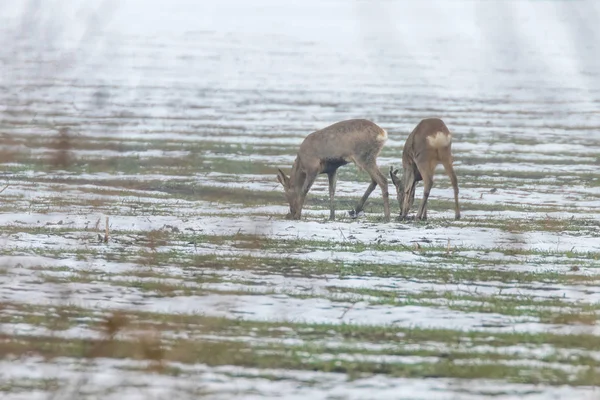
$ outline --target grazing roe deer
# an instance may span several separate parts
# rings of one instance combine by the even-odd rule
[[[385,220],[389,221],[390,216],[388,186],[388,181],[377,165],[376,160],[387,139],[387,132],[373,122],[363,119],[352,119],[339,122],[309,134],[301,144],[289,178],[279,168],[277,178],[284,188],[286,198],[290,207],[290,212],[285,218],[290,219],[300,219],[302,209],[308,192],[319,174],[327,173],[329,184],[330,210],[330,221],[335,219],[334,195],[336,183],[336,172],[339,167],[352,162],[367,172],[371,178],[371,182],[363,196],[358,203],[354,211],[355,216],[362,210],[366,201],[378,184],[383,194]]]
[[[403,150],[402,159],[403,176],[400,180],[397,175],[398,170],[394,170],[393,165],[390,169],[390,174],[392,181],[396,188],[397,196],[400,208],[400,220],[405,219],[414,202],[416,183],[423,180],[424,184],[424,190],[423,199],[416,216],[416,220],[427,220],[427,201],[432,187],[435,168],[441,163],[450,178],[454,192],[455,208],[455,219],[460,219],[460,212],[458,198],[459,190],[456,175],[452,167],[453,159],[451,152],[452,135],[443,121],[437,118],[422,119],[408,137]]]

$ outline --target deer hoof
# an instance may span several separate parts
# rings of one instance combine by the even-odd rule
[[[355,210],[351,210],[347,212],[352,219],[355,219],[361,216],[364,216],[364,211],[360,210],[362,211],[356,212]]]

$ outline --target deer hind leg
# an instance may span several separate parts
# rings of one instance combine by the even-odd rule
[[[423,180],[424,186],[423,198],[417,213],[416,218],[418,220],[425,220],[426,218],[427,203],[430,192],[433,185],[433,173],[437,164],[433,161],[424,160],[417,162],[417,167]],[[414,191],[413,194],[414,197]]]
[[[452,164],[450,160],[444,160],[443,163],[444,168],[447,174],[450,178],[454,193],[455,207],[455,220],[459,220],[461,216],[460,212],[458,196],[459,192],[456,174],[455,173]]]
[[[362,210],[366,201],[377,185],[380,187],[384,203],[384,219],[387,223],[390,219],[389,194],[388,182],[386,177],[379,169],[375,161],[373,161],[366,163],[360,163],[355,160],[355,163],[366,171],[370,176],[372,180],[364,195],[357,206],[356,210],[357,213]]]
[[[377,185],[377,183],[373,180],[372,180],[361,199],[360,199],[355,208],[351,214],[353,216],[358,216],[358,214],[362,211],[367,200],[370,195],[374,190]]]
[[[334,219],[335,221],[335,210],[334,197],[336,186],[337,176],[336,174],[337,170],[335,170],[331,172],[328,172],[329,193],[330,203],[330,215],[329,219],[333,221]]]

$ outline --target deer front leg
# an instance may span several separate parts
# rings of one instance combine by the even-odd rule
[[[403,177],[403,189],[401,203],[401,211],[399,219],[404,220],[407,216],[414,202],[416,185],[417,185],[417,178],[413,166],[406,168],[405,169]]]
[[[408,186],[409,189],[404,193],[403,200],[403,207],[401,217],[400,219],[406,219],[414,203],[415,196],[416,186],[418,182],[414,179]]]
[[[427,201],[433,184],[433,180],[430,178],[425,178],[423,179],[424,183],[424,189],[423,198],[416,217],[417,220],[426,220],[426,213]]]
[[[424,189],[423,198],[416,216],[416,220],[426,220],[426,213],[427,203],[430,192],[433,185],[433,169],[429,163],[421,163],[417,165],[423,181],[424,185]]]
[[[336,174],[336,170],[333,171],[328,173],[329,192],[330,202],[330,215],[329,219],[332,221],[335,220],[335,210],[334,197],[336,186],[337,175]]]

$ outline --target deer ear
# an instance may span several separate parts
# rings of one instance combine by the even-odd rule
[[[281,169],[278,169],[277,179],[286,189],[289,185],[289,178],[285,175]]]
[[[400,179],[397,177],[398,169],[394,170],[394,168],[392,165],[390,168],[390,176],[393,183],[396,187],[399,187],[401,183]]]

